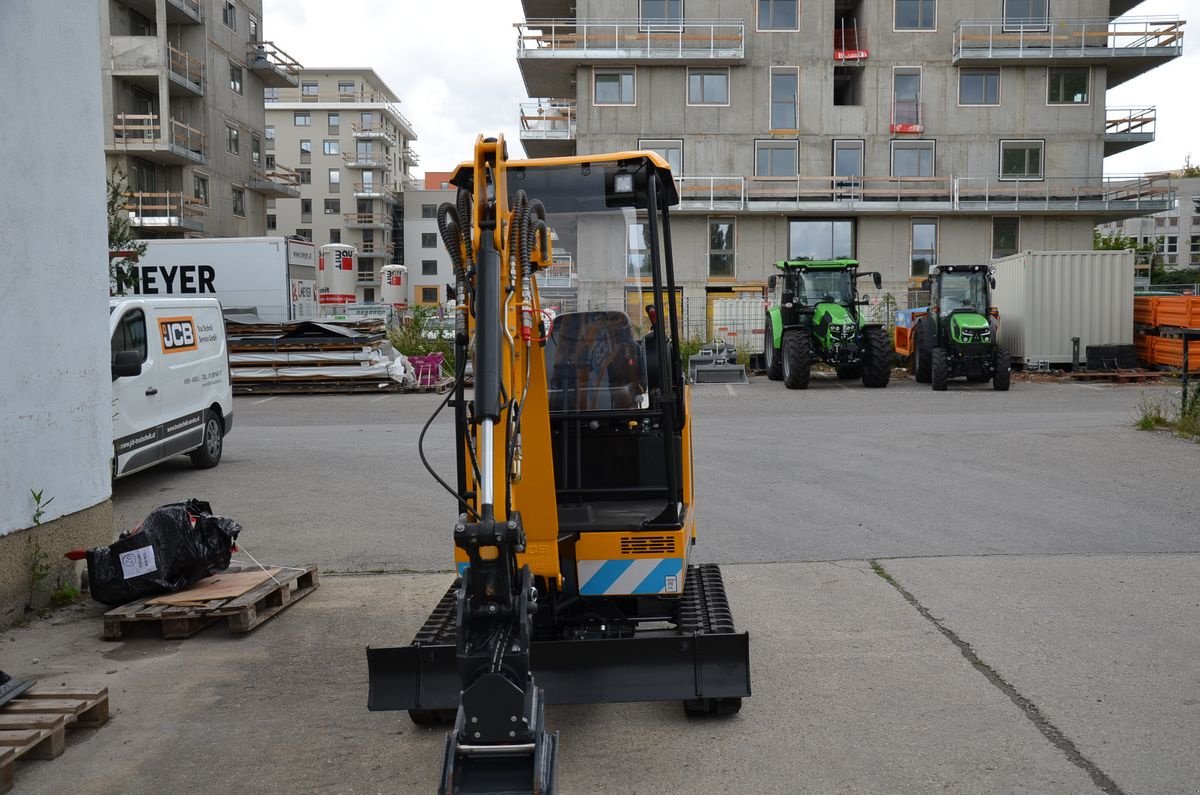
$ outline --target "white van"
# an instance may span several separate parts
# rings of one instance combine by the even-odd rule
[[[110,299],[111,360],[113,396],[114,478],[126,475],[176,455],[187,453],[197,468],[211,468],[220,462],[224,438],[233,425],[233,404],[227,347],[221,306],[215,298],[131,298]]]

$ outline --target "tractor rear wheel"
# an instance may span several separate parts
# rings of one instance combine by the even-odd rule
[[[917,331],[915,335],[914,366],[914,370],[915,380],[919,383],[930,383],[931,379],[931,361],[924,345],[924,324],[922,323],[917,326]]]
[[[863,363],[861,369],[861,375],[864,386],[871,388],[882,388],[887,386],[890,381],[892,350],[888,334],[881,326],[871,326],[863,330]]]
[[[993,388],[996,391],[1008,391],[1010,386],[1011,378],[1011,361],[1009,352],[1004,348],[997,346],[993,352],[993,378],[992,376]]]
[[[782,341],[782,373],[785,386],[790,389],[806,389],[810,381],[812,358],[812,344],[810,335],[806,329],[792,329],[784,333]]]
[[[948,386],[949,370],[949,360],[948,353],[945,348],[938,347],[933,349],[931,360],[931,380],[933,391],[946,391]]]
[[[773,345],[774,336],[770,314],[767,315],[764,330],[764,361],[767,376],[769,380],[778,381],[783,379],[781,356],[780,350]]]
[[[841,380],[852,380],[857,379],[861,376],[862,370],[861,365],[844,365],[836,367],[837,378]]]

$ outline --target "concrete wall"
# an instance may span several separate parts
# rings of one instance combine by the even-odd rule
[[[0,622],[11,616],[15,598],[24,603],[31,565],[29,555],[36,540],[56,565],[70,546],[95,544],[111,538],[110,469],[112,431],[106,264],[105,176],[101,124],[99,3],[95,0],[9,0],[0,9],[0,105],[22,111],[0,115],[0,139],[9,143],[10,155],[0,161],[0,219],[4,219],[5,244],[0,250],[0,294],[4,294],[10,310],[0,314],[0,369],[0,562]],[[53,498],[36,533],[25,530],[34,524],[31,488]],[[34,273],[46,267],[54,268],[53,283]],[[64,208],[69,205],[70,225],[62,228]],[[46,58],[47,52],[70,53],[71,57]],[[63,118],[68,108],[71,123],[46,123]]]
[[[429,303],[422,300],[422,287],[432,287],[437,289],[435,304],[445,301],[445,285],[454,281],[451,261],[438,233],[436,218],[423,218],[422,207],[431,205],[436,207],[445,202],[454,202],[456,190],[419,190],[406,192],[403,198],[405,205],[405,262],[408,268],[410,303],[416,304]],[[433,275],[423,275],[423,263],[428,261],[437,262],[437,272]],[[422,235],[435,234],[436,247],[428,248],[422,245]]]

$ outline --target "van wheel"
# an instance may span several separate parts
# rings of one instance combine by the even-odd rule
[[[203,439],[201,446],[192,451],[189,455],[194,467],[198,469],[205,469],[215,467],[220,461],[223,449],[223,428],[220,420],[216,414],[211,411],[206,411],[204,416]]]

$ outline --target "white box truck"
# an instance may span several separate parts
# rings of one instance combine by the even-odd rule
[[[135,295],[146,297],[169,296],[217,298],[226,312],[254,313],[267,322],[314,319],[318,316],[316,281],[316,248],[304,238],[256,237],[251,238],[206,238],[143,241],[147,248],[135,266],[136,283],[133,290]]]
[[[220,303],[213,298],[110,298],[110,321],[114,451],[113,476],[121,477],[177,455],[188,454],[197,468],[215,467],[221,459],[224,438],[233,425],[233,401],[227,345]]]

